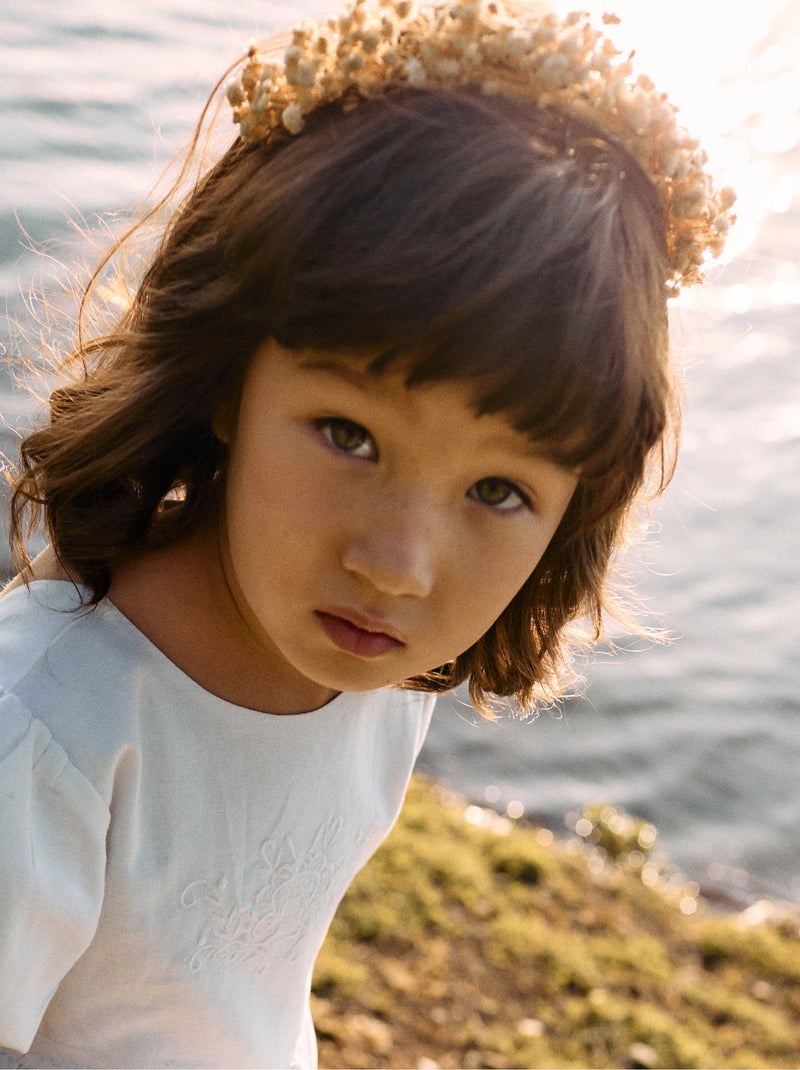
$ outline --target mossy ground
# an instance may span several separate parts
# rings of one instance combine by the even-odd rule
[[[323,1067],[740,1067],[800,1067],[800,923],[794,912],[776,910],[722,915],[706,909],[701,898],[691,916],[681,911],[682,892],[643,882],[641,860],[551,840],[545,832],[499,820],[473,824],[465,819],[465,809],[436,786],[415,777],[399,825],[349,889],[318,960],[312,1001]]]

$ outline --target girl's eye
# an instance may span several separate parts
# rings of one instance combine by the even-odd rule
[[[377,455],[377,449],[371,435],[364,427],[350,420],[339,418],[325,418],[316,423],[325,439],[337,450],[348,455],[361,458],[374,459]]]
[[[473,485],[470,492],[471,496],[480,503],[498,511],[513,511],[522,506],[530,508],[530,500],[515,484],[505,479],[494,477],[489,477],[480,480]]]

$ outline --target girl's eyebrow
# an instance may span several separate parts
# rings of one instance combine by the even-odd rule
[[[535,462],[539,465],[551,466],[557,469],[564,469],[577,473],[577,468],[567,465],[562,465],[552,457],[543,445],[523,434],[515,434],[512,430],[510,434],[499,433],[486,440],[484,444],[484,449],[488,454],[493,450],[513,456],[524,462]]]
[[[304,370],[319,371],[331,375],[352,386],[367,393],[369,383],[373,381],[375,377],[370,375],[363,370],[350,365],[346,361],[323,357],[300,359],[298,366]]]

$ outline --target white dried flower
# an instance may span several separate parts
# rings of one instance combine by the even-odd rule
[[[662,168],[667,176],[678,182],[683,180],[689,174],[689,164],[684,154],[679,151],[672,151],[662,158]]]
[[[578,29],[564,35],[559,42],[559,48],[560,54],[564,55],[569,61],[573,61],[584,54],[585,48],[585,44],[581,33]]]
[[[439,61],[437,68],[437,73],[439,78],[444,81],[451,81],[457,79],[461,73],[461,65],[458,60],[446,58]]]
[[[317,29],[315,22],[311,19],[307,19],[293,28],[293,44],[301,46],[316,37]]]
[[[226,97],[230,105],[234,107],[238,107],[243,103],[245,98],[241,84],[238,80],[231,78],[226,85]]]
[[[624,111],[626,120],[635,131],[642,132],[647,128],[651,120],[651,99],[644,95],[638,94],[627,98],[624,102],[620,102],[620,106]]]
[[[546,58],[542,64],[540,70],[540,74],[543,82],[549,88],[557,88],[566,85],[570,79],[569,74],[569,64],[567,58],[560,53],[554,53]]]
[[[543,24],[537,26],[532,33],[532,40],[535,46],[550,45],[556,40],[556,28],[551,24]]]
[[[410,0],[344,0],[348,7],[319,31],[310,19],[298,25],[281,64],[263,64],[253,42],[239,80],[229,82],[225,91],[243,140],[267,138],[279,126],[293,134],[303,131],[306,115],[323,104],[341,98],[352,85],[365,97],[375,96],[400,76],[411,86],[442,87],[477,82],[484,92],[522,96],[536,105],[578,110],[630,153],[650,177],[666,213],[672,278],[666,281],[674,289],[700,280],[699,269],[707,254],[717,255],[734,216],[730,212],[736,196],[729,190],[715,191],[706,170],[707,158],[699,143],[677,125],[675,109],[645,74],[633,75],[632,54],[624,57],[602,33],[592,27],[585,12],[572,12],[562,20],[552,11],[533,19],[521,11],[504,9],[502,0],[431,0],[430,6],[417,8]],[[618,23],[616,16],[605,14],[604,24]],[[347,107],[358,107],[358,97],[346,101]]]
[[[292,104],[284,108],[281,114],[281,121],[283,125],[289,133],[295,135],[301,132],[305,125],[302,110],[299,104]]]
[[[298,86],[310,87],[314,85],[319,67],[319,61],[304,59],[299,62],[297,66],[296,83]]]
[[[348,55],[343,57],[340,65],[343,73],[346,77],[351,77],[364,67],[364,58],[360,53],[352,52]]]
[[[362,48],[365,54],[369,55],[376,51],[380,41],[380,35],[374,32],[366,32],[362,35],[361,40]]]
[[[461,3],[450,8],[450,14],[452,18],[467,21],[475,21],[479,16],[481,6],[477,3]]]
[[[506,54],[509,59],[515,59],[526,56],[530,53],[532,45],[530,34],[519,31],[515,31],[508,35],[506,39]]]
[[[413,57],[405,61],[404,67],[407,80],[411,86],[420,86],[424,84],[426,80],[426,72],[419,60]]]
[[[495,64],[503,62],[506,56],[506,43],[504,39],[498,35],[486,35],[477,42],[483,61],[491,64]]]
[[[263,65],[260,77],[261,84],[271,86],[274,82],[279,72],[279,69],[275,64],[269,63]]]
[[[678,219],[691,218],[700,214],[708,198],[708,195],[704,185],[699,185],[673,198],[672,212]]]

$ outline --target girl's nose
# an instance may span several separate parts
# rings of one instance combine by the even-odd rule
[[[434,552],[430,532],[406,520],[401,526],[389,527],[381,526],[369,533],[359,535],[348,543],[341,559],[346,570],[366,581],[379,593],[395,597],[408,596],[423,598],[430,594],[434,581]]]

